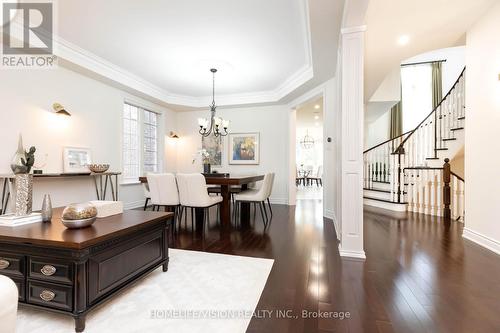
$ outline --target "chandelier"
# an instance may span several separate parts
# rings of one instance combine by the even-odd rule
[[[313,137],[312,137],[308,134],[308,130],[307,129],[306,134],[300,142],[301,146],[305,149],[310,149],[314,146],[315,142]]]
[[[220,117],[216,117],[215,91],[215,74],[218,70],[212,67],[211,71],[213,76],[213,100],[210,106],[210,119],[202,118],[198,118],[198,124],[200,128],[198,133],[204,137],[208,137],[212,132],[215,137],[222,136],[227,136],[228,134],[227,130],[229,126],[229,121],[225,120]]]

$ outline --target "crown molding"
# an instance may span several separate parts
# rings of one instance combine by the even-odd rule
[[[85,70],[135,91],[167,104],[198,108],[207,107],[212,96],[193,96],[177,94],[164,89],[80,47],[54,34],[53,38],[54,46],[54,54],[60,58]],[[305,64],[285,80],[274,90],[243,93],[238,94],[218,95],[217,100],[219,106],[228,106],[279,102],[283,98],[314,77],[308,1],[301,0],[301,6],[302,24],[304,36]]]

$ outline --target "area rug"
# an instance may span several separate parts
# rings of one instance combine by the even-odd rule
[[[116,296],[102,306],[91,311],[87,315],[85,332],[91,333],[116,332],[173,332],[177,333],[190,332],[244,333],[247,328],[265,285],[273,264],[274,260],[171,249],[169,253],[170,260],[168,273],[162,273],[161,267],[122,293]],[[45,332],[50,333],[67,333],[74,332],[74,320],[70,317],[49,312],[21,307],[18,312],[17,333]]]

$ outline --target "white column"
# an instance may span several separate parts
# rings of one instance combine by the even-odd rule
[[[341,77],[341,109],[342,159],[342,181],[341,238],[339,246],[339,251],[341,256],[365,259],[363,243],[363,191],[362,187],[363,177],[363,149],[364,93],[363,89],[364,85],[364,33],[365,27],[342,29],[341,46],[341,63],[340,67]]]

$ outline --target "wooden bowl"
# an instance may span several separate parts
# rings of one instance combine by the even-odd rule
[[[89,164],[88,167],[91,172],[96,173],[103,173],[107,171],[109,169],[110,165],[108,164]]]

